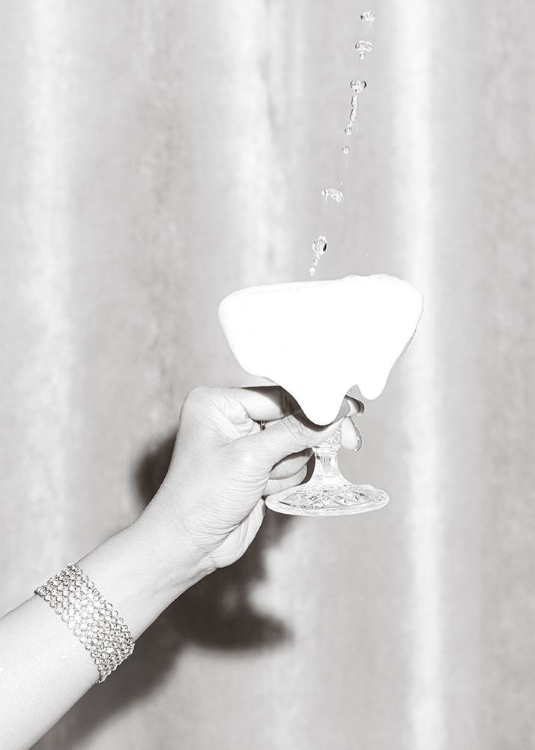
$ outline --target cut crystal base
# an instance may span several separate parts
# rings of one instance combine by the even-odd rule
[[[327,484],[318,485],[312,481],[307,484],[289,491],[284,495],[280,494],[276,498],[267,498],[266,503],[269,508],[277,512],[294,515],[325,516],[334,516],[361,513],[378,509],[387,504],[389,499],[385,492],[377,489],[370,485],[335,484],[331,485]]]

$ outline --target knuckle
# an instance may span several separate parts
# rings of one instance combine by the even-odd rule
[[[180,426],[182,430],[187,425],[198,425],[203,423],[205,416],[209,413],[211,404],[213,400],[212,389],[204,386],[198,386],[189,391],[182,405],[180,420]]]
[[[184,404],[189,406],[193,405],[196,407],[209,404],[216,404],[221,402],[228,398],[229,389],[220,387],[201,386],[203,385],[194,387],[190,390],[186,397]]]
[[[183,404],[183,412],[187,413],[197,408],[200,404],[205,402],[207,398],[207,394],[206,392],[208,389],[203,386],[197,386],[188,392]]]
[[[195,403],[201,401],[205,401],[209,396],[211,389],[206,386],[197,386],[190,390],[186,397],[185,402],[187,404]]]
[[[183,411],[187,414],[202,412],[203,413],[210,409],[211,406],[217,403],[219,395],[222,389],[205,386],[196,386],[188,392],[183,404]]]
[[[313,426],[309,426],[300,420],[290,416],[287,429],[296,446],[299,446],[301,452],[312,449],[319,442],[318,437],[319,430]]]
[[[296,440],[300,443],[307,442],[308,438],[309,438],[308,431],[303,423],[298,420],[295,417],[291,416],[284,419],[284,427],[287,432],[291,438]]]
[[[256,458],[254,453],[251,449],[246,440],[242,439],[236,439],[227,444],[226,448],[228,461],[235,467],[239,467],[243,469],[253,468]]]

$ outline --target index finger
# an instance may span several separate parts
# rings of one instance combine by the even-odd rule
[[[253,421],[264,422],[281,419],[291,414],[303,413],[297,401],[286,390],[279,386],[257,386],[229,389],[231,395],[239,401],[245,409],[248,415]],[[356,399],[346,396],[344,400],[348,402],[350,409],[348,417],[364,412],[364,405]]]
[[[255,386],[229,389],[231,396],[239,401],[245,409],[249,417],[256,422],[278,420],[300,411],[299,403],[284,389],[276,384],[271,386]]]

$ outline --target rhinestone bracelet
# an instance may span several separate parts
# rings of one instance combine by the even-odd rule
[[[128,627],[109,602],[105,600],[95,586],[77,565],[68,565],[64,570],[49,579],[46,584],[36,589],[34,593],[43,598],[63,620],[89,652],[99,672],[97,683],[101,683],[133,652],[135,644]]]

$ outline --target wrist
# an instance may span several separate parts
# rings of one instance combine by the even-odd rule
[[[174,522],[167,520],[153,501],[130,527],[130,532],[135,538],[150,568],[152,577],[158,579],[158,587],[174,600],[211,571],[185,528],[181,528]]]
[[[149,515],[142,514],[134,524],[107,540],[80,561],[79,566],[95,584],[102,594],[113,606],[129,627],[134,639],[138,638],[175,599],[202,577],[203,572],[200,566],[194,564],[178,539],[171,539]]]

